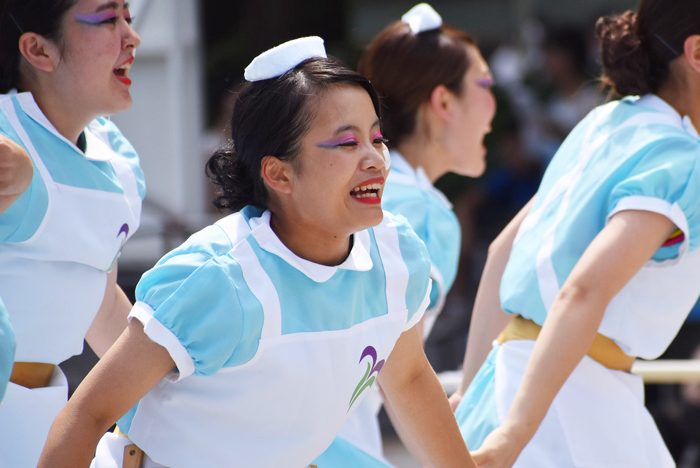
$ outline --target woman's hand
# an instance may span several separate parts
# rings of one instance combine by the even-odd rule
[[[513,433],[501,426],[488,435],[480,448],[471,454],[477,466],[481,468],[509,468],[513,466],[524,447]]]
[[[18,144],[1,134],[0,135],[0,215],[15,202],[29,187],[31,183],[33,174],[33,164],[31,159],[27,152]]]
[[[449,398],[449,402],[452,410],[454,413],[461,402],[463,398],[463,393],[459,390],[452,394]]]

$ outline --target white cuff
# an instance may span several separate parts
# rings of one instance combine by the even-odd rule
[[[147,304],[143,302],[136,302],[128,316],[129,323],[133,317],[137,319],[144,325],[144,331],[150,340],[162,346],[167,350],[174,362],[179,372],[179,376],[174,381],[180,380],[192,374],[195,370],[194,361],[185,348],[171,331],[156,319],[153,316],[154,310]]]
[[[606,219],[607,223],[616,214],[622,211],[630,210],[647,211],[658,213],[670,219],[684,234],[685,238],[679,248],[679,252],[677,257],[660,262],[654,261],[647,262],[647,266],[670,266],[675,264],[682,258],[689,248],[690,235],[688,223],[686,216],[678,204],[671,204],[665,200],[658,198],[646,196],[628,196],[619,200],[613,211],[609,213]]]

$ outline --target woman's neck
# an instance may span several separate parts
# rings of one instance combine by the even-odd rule
[[[405,160],[415,169],[422,167],[429,179],[433,184],[442,176],[449,171],[445,162],[446,157],[436,141],[430,139],[421,132],[417,132],[404,139],[396,148]]]
[[[305,222],[300,217],[295,215],[275,214],[274,211],[271,215],[270,224],[273,231],[287,248],[299,257],[314,263],[329,266],[335,266],[344,262],[348,257],[351,247],[351,236],[327,231],[320,226]],[[278,212],[285,213],[280,210]]]
[[[75,110],[79,108],[79,103],[75,103],[63,102],[58,93],[47,92],[40,89],[30,90],[38,107],[59,133],[69,141],[76,145],[81,134],[93,119],[91,116],[83,115],[78,115]]]
[[[675,109],[682,117],[688,116],[692,121],[698,132],[700,132],[700,78],[695,74],[690,73],[683,76],[679,73],[672,73],[672,78],[663,86],[659,90],[656,94]]]

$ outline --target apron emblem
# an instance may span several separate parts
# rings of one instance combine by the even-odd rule
[[[129,227],[127,223],[124,223],[121,227],[118,233],[117,238],[124,234],[121,244],[110,266],[107,271],[108,272],[112,271],[120,255],[124,245],[128,237],[129,231]]]
[[[384,358],[381,361],[377,362],[377,353],[374,347],[368,345],[364,350],[359,361],[360,364],[366,356],[371,358],[371,363],[367,361],[367,370],[355,389],[353,393],[349,405],[348,412],[358,397],[362,394],[364,390],[372,385],[385,362]]]

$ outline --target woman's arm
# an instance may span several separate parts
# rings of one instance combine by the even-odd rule
[[[90,372],[53,423],[37,468],[74,468],[89,467],[99,440],[109,427],[128,411],[150,390],[176,366],[165,348],[150,340],[145,334],[141,323],[137,320],[133,320],[114,345]]]
[[[492,243],[489,247],[487,259],[481,278],[474,305],[470,325],[470,331],[463,364],[462,381],[459,388],[450,398],[451,408],[455,411],[471,382],[491,350],[493,341],[506,326],[512,316],[502,311],[500,300],[500,289],[501,279],[507,265],[514,240],[522,222],[529,212],[534,202],[534,196],[520,211]]]
[[[534,435],[559,390],[590,347],[597,332],[608,304],[654,254],[676,227],[663,215],[646,211],[622,211],[614,216],[588,247],[562,287],[546,319],[529,360],[524,376],[504,424],[489,435],[474,456],[480,467],[511,467],[523,449]]]
[[[85,337],[88,343],[97,356],[101,358],[120,336],[128,324],[127,318],[132,306],[129,300],[123,291],[116,283],[117,277],[117,264],[108,275],[104,298],[99,310],[93,321]]]
[[[25,150],[13,141],[1,134],[0,135],[0,214],[4,213],[28,188],[31,184],[33,173],[33,164],[31,159]]]
[[[413,328],[403,333],[379,375],[379,380],[384,393],[409,435],[418,443],[435,468],[460,467],[475,467],[460,433],[445,394],[438,379],[423,352],[422,341],[417,329]]]

